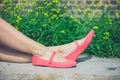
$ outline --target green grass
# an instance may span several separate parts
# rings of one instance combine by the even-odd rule
[[[39,2],[38,0],[34,0],[32,3],[33,7],[32,6],[29,10],[27,6],[29,4],[31,4],[25,0],[18,6],[14,4],[14,6],[10,6],[13,5],[13,2],[9,0],[9,1],[4,0],[2,6],[4,7],[1,9],[0,16],[3,18],[11,24],[18,30],[20,31],[27,36],[38,42],[47,46],[54,46],[62,44],[65,44],[81,38],[85,37],[88,32],[92,29],[95,31],[95,34],[92,41],[90,45],[84,52],[84,54],[93,55],[100,57],[120,57],[120,27],[119,29],[120,21],[119,14],[117,13],[116,12],[115,16],[111,16],[108,12],[109,11],[102,11],[104,12],[100,14],[95,16],[89,13],[85,13],[81,15],[81,18],[75,18],[72,16],[67,14],[67,9],[70,9],[67,6],[63,5],[64,6],[59,6],[59,2],[56,0],[45,1]]]

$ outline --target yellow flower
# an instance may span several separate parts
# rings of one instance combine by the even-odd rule
[[[110,18],[108,23],[111,24],[112,24],[112,20]]]
[[[54,3],[58,3],[58,0],[53,0]]]
[[[111,21],[113,20],[109,19],[110,22],[113,22]]]
[[[17,23],[21,22],[19,21],[21,20],[16,20]]]
[[[73,19],[73,16],[70,16],[71,19]]]
[[[53,8],[52,10],[51,8],[51,11],[55,11],[57,10]]]
[[[40,14],[38,13],[40,12],[36,12],[36,15]]]
[[[50,18],[54,19],[57,18],[57,15],[55,14]]]
[[[102,38],[106,40],[109,38],[105,36]]]
[[[8,2],[6,1],[8,0],[4,0],[4,3]]]
[[[47,6],[49,6],[53,3],[48,3]]]
[[[23,18],[19,18],[17,19],[21,21],[22,19]]]
[[[32,8],[30,11],[29,9],[29,12],[33,12]]]
[[[84,6],[81,6],[81,8],[84,8]]]
[[[61,30],[61,33],[65,33],[65,31],[63,30]]]
[[[115,14],[116,17],[119,17],[119,13],[117,11]]]
[[[81,24],[81,22],[79,20],[75,19],[73,20],[79,24]]]
[[[49,3],[46,1],[44,1],[45,6],[47,4]]]
[[[77,8],[77,11],[81,12],[81,9],[79,8]]]
[[[48,13],[44,13],[44,16],[48,17],[49,16]]]
[[[66,15],[66,13],[63,13],[63,15]]]
[[[67,7],[68,6],[64,6],[65,10]]]
[[[57,15],[55,14],[52,16],[57,17]]]
[[[24,3],[22,4],[21,5],[21,6],[25,6],[27,4]]]
[[[98,29],[98,26],[94,26],[93,29],[96,29],[94,30]]]
[[[38,2],[38,0],[35,0],[35,2]]]
[[[88,11],[90,11],[90,8],[87,8]]]
[[[99,3],[98,2],[97,7],[100,7],[102,5]]]
[[[19,16],[17,16],[17,18],[16,22],[18,23],[23,19]]]
[[[92,17],[92,14],[90,13],[87,14],[89,15],[87,16]]]
[[[17,12],[20,12],[20,10],[17,10]]]
[[[37,3],[33,1],[32,3],[33,5]]]
[[[104,35],[109,35],[109,32],[105,32]]]
[[[15,8],[18,9],[19,7],[20,6],[16,5]]]
[[[3,12],[8,12],[8,10],[6,9],[4,9]]]
[[[48,13],[51,14],[52,14],[52,12]]]
[[[109,22],[109,24],[112,24],[112,22]]]
[[[16,17],[19,19],[22,17],[18,16]]]
[[[37,7],[41,9],[43,7],[41,6]]]
[[[77,11],[80,11],[80,8],[77,8]]]
[[[57,13],[61,12],[60,11],[60,9],[57,9]]]

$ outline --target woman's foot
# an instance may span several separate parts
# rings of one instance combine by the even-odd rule
[[[66,44],[57,46],[47,47],[50,49],[55,51],[59,53],[62,53],[62,56],[66,57],[64,56],[66,56],[77,48],[77,46],[74,40],[73,42]],[[81,38],[83,39],[77,40],[77,42],[79,46],[82,45],[83,41],[84,43],[85,38]]]
[[[46,53],[41,56],[37,55],[34,55],[32,58],[32,64],[36,66],[46,66],[51,67],[64,68],[72,67],[76,65],[76,62],[68,59],[65,59],[61,54],[63,53],[57,53],[54,51],[47,50]]]
[[[53,61],[60,62],[65,62],[66,60],[62,55],[62,53],[60,52],[56,52],[58,53],[54,56]],[[40,56],[38,55],[35,56],[39,56],[41,59],[48,60],[49,60],[53,52],[54,51],[48,50],[45,51],[47,52]]]
[[[55,50],[58,52],[62,52],[63,54],[62,53],[63,57],[64,57],[68,59],[74,60],[87,48],[91,41],[94,34],[94,30],[92,30],[85,36],[86,37],[80,40],[74,41],[74,42],[63,45],[53,47],[49,47],[50,49]],[[74,56],[73,57],[73,55],[74,55]]]

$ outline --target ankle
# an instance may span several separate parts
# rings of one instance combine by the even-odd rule
[[[50,52],[50,50],[46,48],[41,48],[43,49],[32,49],[32,55],[36,55],[41,56],[45,55],[49,50]]]

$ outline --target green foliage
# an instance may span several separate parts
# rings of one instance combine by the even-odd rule
[[[20,31],[27,36],[38,42],[43,44],[47,46],[53,46],[68,43],[75,40],[83,38],[92,28],[93,30],[94,28],[95,34],[92,41],[90,45],[84,52],[84,53],[101,57],[120,57],[120,53],[119,55],[120,49],[120,36],[119,38],[120,32],[119,34],[120,30],[119,26],[120,24],[120,18],[118,17],[118,13],[116,13],[114,17],[111,17],[107,12],[103,12],[103,13],[97,16],[93,16],[93,15],[89,13],[85,13],[80,16],[82,17],[78,19],[73,17],[73,16],[67,14],[67,6],[63,5],[64,6],[60,6],[58,0],[42,0],[44,1],[35,0],[32,2],[28,2],[28,0],[24,0],[23,2],[20,2],[20,5],[15,5],[12,0],[3,0],[2,6],[3,6],[2,10],[0,12],[0,16],[10,23],[11,24],[18,30]],[[30,5],[32,6],[27,6]]]

